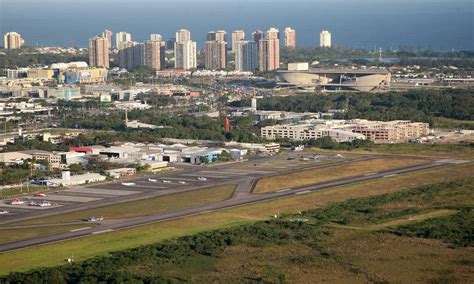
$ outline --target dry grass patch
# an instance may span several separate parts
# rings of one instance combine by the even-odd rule
[[[304,171],[294,173],[286,175],[264,178],[259,180],[255,188],[254,192],[259,193],[270,192],[282,189],[309,185],[317,183],[339,179],[377,171],[382,171],[397,168],[425,163],[427,160],[417,159],[377,159],[353,162],[351,163]]]
[[[339,260],[340,264],[348,268],[371,281],[395,283],[435,282],[464,283],[473,283],[474,279],[472,268],[469,264],[474,262],[474,247],[456,248],[451,248],[441,241],[397,236],[392,234],[338,229],[333,229],[334,237],[327,239],[325,246],[333,257]],[[343,277],[338,281],[349,281]]]

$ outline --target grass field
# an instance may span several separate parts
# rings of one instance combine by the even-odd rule
[[[412,157],[413,156],[417,156],[421,158],[456,158],[461,159],[474,160],[474,146],[472,144],[419,144],[409,143],[403,144],[377,144],[367,148],[359,148],[348,151],[340,150],[329,150],[317,148],[308,148],[306,151],[320,153],[336,153],[359,154],[389,154],[404,155]]]
[[[354,185],[340,187],[313,193],[286,198],[199,215],[144,226],[140,227],[73,240],[0,254],[0,274],[4,274],[14,271],[25,271],[37,267],[52,266],[64,263],[64,259],[72,256],[79,261],[96,255],[103,255],[110,252],[157,242],[162,240],[209,230],[234,226],[266,219],[277,213],[288,213],[317,208],[352,198],[381,195],[387,193],[403,191],[413,187],[454,180],[471,176],[474,169],[473,163],[469,163],[418,172]],[[318,277],[325,277],[330,280],[334,278],[331,273],[323,273]],[[251,251],[247,252],[235,252],[241,254],[253,255]],[[328,270],[322,265],[318,271],[322,272]],[[334,271],[341,270],[335,262]],[[340,273],[349,273],[344,270]],[[329,260],[330,264],[335,260]]]
[[[71,225],[53,226],[34,228],[28,228],[22,229],[24,228],[6,229],[0,229],[0,243],[6,243],[19,240],[27,239],[44,235],[47,235],[62,232],[79,228],[84,227],[84,225],[77,224],[79,225]]]
[[[393,220],[377,224],[372,224],[364,226],[356,227],[358,226],[341,225],[337,224],[332,224],[329,226],[336,228],[359,230],[377,231],[385,229],[399,226],[418,222],[433,218],[448,216],[456,214],[458,212],[457,210],[443,209],[438,210],[417,214],[406,216]]]
[[[0,191],[0,198],[10,198],[20,196],[24,196],[39,192],[45,192],[58,190],[52,188],[48,189],[47,187],[39,186],[32,186],[28,189],[25,187],[14,188],[6,189]]]
[[[83,220],[91,216],[102,216],[106,219],[129,218],[154,214],[162,212],[169,211],[225,200],[230,198],[236,186],[231,184],[198,190],[174,194],[148,199],[123,203],[87,210],[46,217],[20,222],[8,224],[4,226],[21,225],[51,224],[75,222]]]
[[[253,192],[258,193],[270,192],[282,189],[303,186],[357,175],[367,173],[379,171],[419,164],[426,163],[426,160],[404,158],[406,159],[375,159],[362,161],[358,161],[346,164],[330,166],[325,168],[316,169],[297,172],[291,174],[264,178],[258,181]]]
[[[348,280],[347,275],[349,271],[353,272],[350,279],[358,279],[362,282],[395,283],[472,283],[473,277],[470,265],[464,263],[473,263],[474,248],[451,248],[441,241],[397,236],[387,233],[338,229],[332,229],[332,236],[323,245],[337,262],[336,267],[340,270],[332,275],[334,282],[344,282]]]

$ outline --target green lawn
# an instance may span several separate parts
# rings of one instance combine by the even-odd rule
[[[97,255],[103,255],[111,252],[147,244],[155,243],[162,240],[209,230],[230,227],[266,219],[277,213],[294,212],[322,207],[334,202],[339,202],[352,198],[374,196],[394,192],[399,192],[422,185],[427,185],[440,182],[444,182],[472,176],[473,164],[469,163],[450,167],[445,167],[363,183],[353,185],[334,188],[317,192],[269,201],[230,209],[167,221],[115,232],[102,234],[53,244],[14,251],[0,254],[0,274],[6,274],[15,271],[26,271],[37,267],[54,266],[64,263],[64,259],[72,256],[77,260],[82,260]]]
[[[33,228],[0,229],[0,242],[1,244],[24,239],[27,239],[44,235],[52,234],[80,228],[86,226],[79,224],[77,225],[70,225],[52,226]]]
[[[123,203],[87,210],[52,216],[14,223],[9,224],[6,226],[19,225],[44,224],[53,224],[75,222],[83,220],[91,216],[102,216],[106,219],[110,219],[129,218],[154,214],[167,211],[171,211],[228,199],[232,194],[235,189],[236,185],[231,184],[186,192],[167,195],[159,197]]]

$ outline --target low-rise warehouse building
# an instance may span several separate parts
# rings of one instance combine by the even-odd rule
[[[120,168],[108,170],[105,172],[110,176],[117,179],[124,176],[132,176],[136,174],[136,170],[137,169],[128,167],[126,168]]]
[[[56,179],[52,179],[46,180],[47,184],[58,186],[62,186],[64,187],[84,184],[105,181],[106,177],[96,173],[88,173],[80,175],[71,176],[69,171],[63,171],[62,174],[62,178]]]

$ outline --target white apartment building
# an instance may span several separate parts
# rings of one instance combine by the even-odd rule
[[[235,45],[237,45],[235,55],[235,70],[242,72],[251,71],[255,71],[258,67],[259,62],[258,61],[258,46],[256,42],[248,41],[240,41]]]
[[[120,32],[116,33],[116,48],[119,49],[121,48],[121,44],[127,42],[131,42],[132,40],[132,35],[130,33],[124,32]]]
[[[327,48],[331,47],[331,33],[329,31],[323,30],[320,34],[320,47],[323,48]]]
[[[175,55],[175,68],[178,68],[188,70],[197,67],[196,42],[192,41],[187,41],[183,42],[176,42],[174,47]]]

